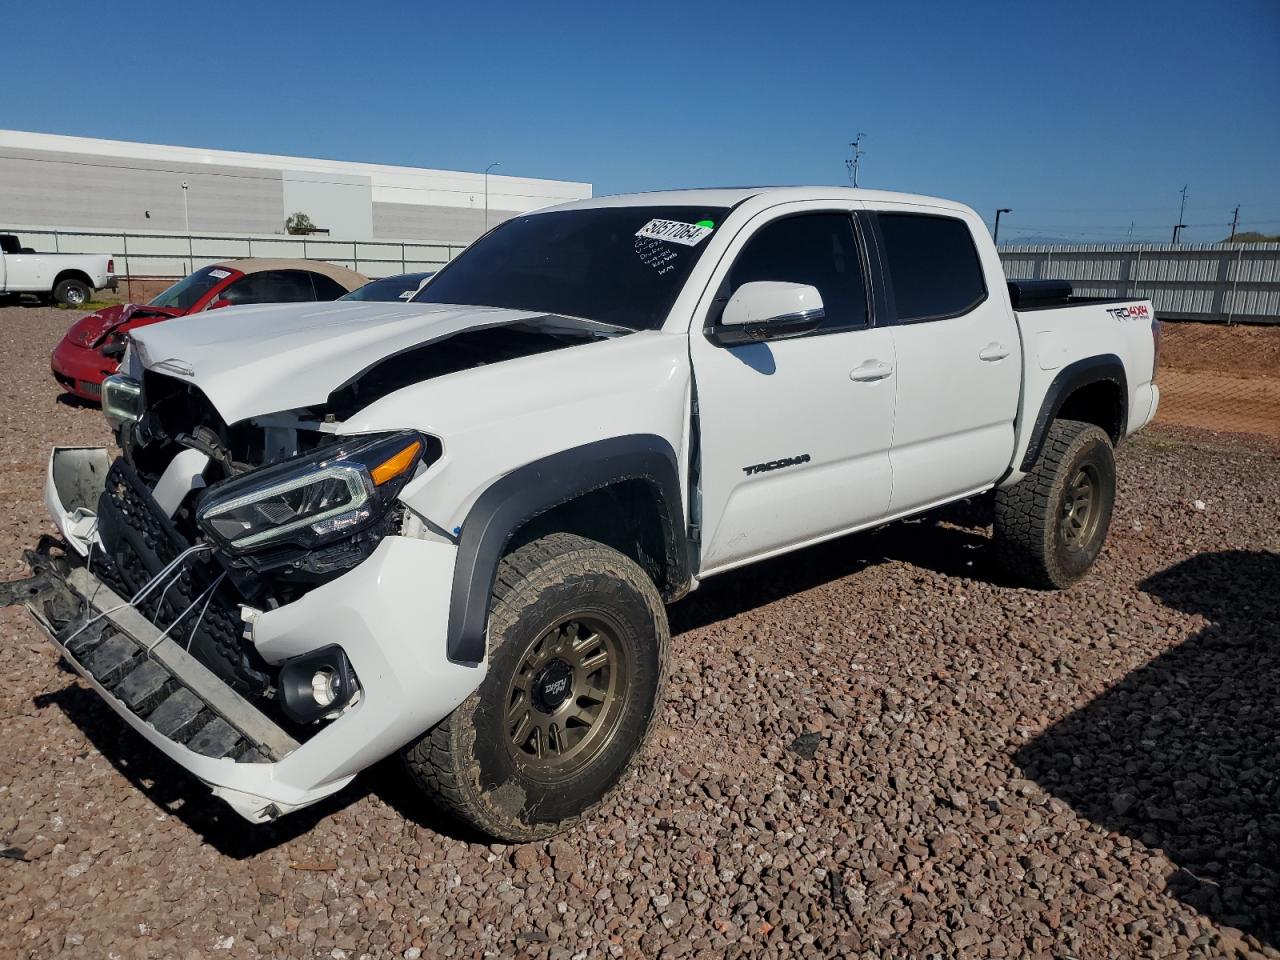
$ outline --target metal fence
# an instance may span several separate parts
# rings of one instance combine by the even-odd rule
[[[1071,280],[1078,296],[1150,298],[1159,317],[1231,323],[1243,322],[1280,324],[1280,244],[1003,245],[998,251],[1009,279],[1061,278]],[[115,258],[117,274],[129,278],[176,278],[220,260],[248,257],[308,258],[333,262],[372,277],[439,269],[467,245],[462,243],[407,241],[351,241],[309,236],[203,234],[199,235],[35,229],[0,227],[0,232],[17,233],[24,245],[45,252],[109,254]]]
[[[312,236],[199,234],[195,235],[128,232],[75,231],[0,227],[0,233],[16,233],[23,246],[42,252],[110,255],[114,258],[117,276],[130,279],[183,277],[198,268],[224,260],[252,257],[304,258],[332,262],[371,277],[439,269],[465,247],[465,243],[431,243],[416,241],[351,241]]]
[[[1243,244],[1003,245],[998,250],[1008,279],[1060,278],[1072,281],[1076,295],[1151,299],[1160,318],[1219,322],[1280,323],[1280,243]]]

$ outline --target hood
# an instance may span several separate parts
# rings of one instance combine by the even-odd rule
[[[256,305],[220,309],[215,316],[187,317],[148,327],[130,335],[143,366],[195,385],[230,424],[258,415],[323,404],[334,391],[364,371],[405,352],[466,331],[549,318],[543,312],[438,304],[339,301],[323,303]]]
[[[72,342],[80,346],[91,347],[97,346],[109,334],[126,325],[135,326],[181,315],[181,311],[172,308],[133,304],[120,304],[106,307],[83,317],[70,328],[66,336]]]

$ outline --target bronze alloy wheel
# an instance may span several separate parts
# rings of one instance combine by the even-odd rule
[[[594,809],[625,775],[646,742],[661,707],[670,633],[662,598],[652,577],[630,558],[601,543],[573,534],[555,531],[518,546],[501,559],[496,577],[487,635],[487,672],[477,688],[449,715],[405,750],[405,761],[413,779],[433,805],[496,839],[524,844],[567,829]]]
[[[516,766],[532,779],[550,781],[570,777],[588,765],[611,742],[622,713],[629,666],[615,630],[602,619],[584,616],[564,621],[537,637],[526,649],[507,689],[505,716],[508,752]]]
[[[1097,469],[1091,464],[1082,464],[1064,493],[1061,523],[1061,532],[1067,549],[1078,550],[1090,545],[1096,533],[1101,512],[1098,507],[1100,498],[1100,480]]]

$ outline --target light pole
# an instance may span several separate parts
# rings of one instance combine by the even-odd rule
[[[184,221],[185,231],[188,237],[189,257],[189,271],[194,269],[194,263],[192,242],[189,219],[188,194],[189,187],[188,182],[184,180],[181,184],[184,208]]]
[[[500,165],[500,162],[495,161],[486,167],[484,173],[484,229],[487,233],[488,223],[489,198],[488,187],[488,181],[489,171],[494,167]]]
[[[998,244],[998,238],[1001,215],[1013,212],[1010,208],[998,208],[996,212],[993,236],[993,243]]]
[[[1174,226],[1172,236],[1172,244],[1178,244],[1181,230],[1188,226],[1184,223],[1185,207],[1188,185],[1184,185],[1180,192],[1181,194],[1181,202],[1178,223]]]

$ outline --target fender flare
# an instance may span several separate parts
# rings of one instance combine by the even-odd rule
[[[51,291],[56,288],[58,284],[65,280],[73,279],[83,282],[92,290],[96,289],[94,280],[87,272],[80,268],[76,267],[66,267],[57,273],[50,288]]]
[[[668,441],[656,435],[636,434],[604,439],[562,451],[521,466],[492,483],[473,504],[462,523],[450,602],[446,652],[449,660],[460,663],[480,663],[486,655],[486,635],[491,596],[499,563],[514,531],[537,515],[583,495],[625,480],[644,480],[652,486],[659,506],[671,583],[687,584],[690,576],[684,512],[676,455]]]
[[[1030,471],[1038,458],[1050,425],[1057,416],[1069,396],[1078,389],[1099,382],[1114,382],[1119,389],[1121,408],[1117,440],[1123,436],[1128,420],[1128,405],[1129,399],[1125,367],[1120,358],[1113,354],[1102,354],[1075,361],[1062,369],[1050,384],[1033,425],[1029,442],[1019,468],[1024,472]]]

